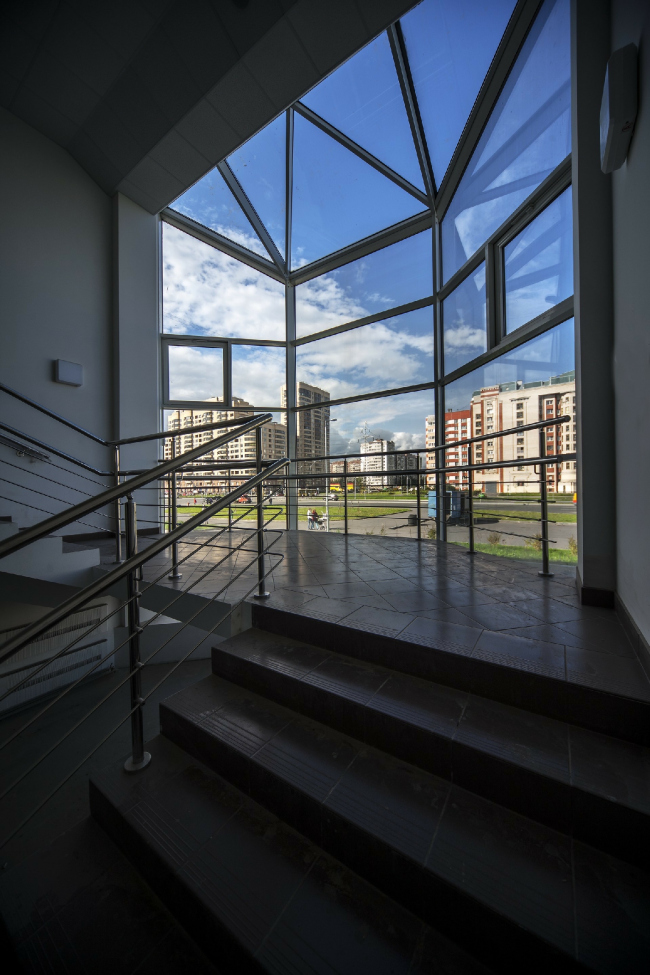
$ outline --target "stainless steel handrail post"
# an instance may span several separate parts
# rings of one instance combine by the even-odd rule
[[[419,541],[421,538],[421,489],[420,484],[421,476],[419,472],[420,468],[420,456],[418,452],[417,456],[418,472],[416,475],[416,498],[417,520],[417,537]]]
[[[115,531],[116,546],[115,563],[117,564],[123,561],[122,555],[121,532],[121,499],[117,498],[114,503]],[[114,478],[116,487],[120,482],[120,450],[119,446],[114,446]]]
[[[344,497],[344,534],[348,535],[348,493],[347,484],[348,472],[347,459],[344,459],[343,465],[344,481],[343,489]]]
[[[123,766],[127,772],[136,772],[146,767],[151,759],[150,753],[144,751],[144,740],[142,707],[144,703],[141,687],[140,632],[140,602],[139,579],[140,569],[135,568],[127,574],[127,622],[129,634],[129,652],[132,754]],[[128,560],[137,554],[137,531],[136,506],[130,493],[125,505],[126,552]]]
[[[228,505],[228,528],[231,529],[232,527],[232,505]],[[232,476],[229,470],[228,477],[228,494],[230,494],[232,489],[231,483],[232,481]]]
[[[469,527],[469,541],[468,554],[475,554],[474,522],[473,491],[472,449],[473,444],[468,444],[468,505]]]
[[[542,553],[542,569],[539,573],[540,576],[549,577],[554,576],[549,570],[549,552],[548,519],[547,476],[547,463],[540,464],[540,495],[541,523],[542,531],[541,535]],[[540,443],[539,454],[541,458],[546,455],[545,428],[540,429]]]
[[[170,525],[172,531],[177,528],[177,476],[175,471],[171,473],[170,482],[170,494],[171,512]],[[172,542],[172,569],[168,577],[169,580],[178,580],[182,578],[182,574],[178,570],[178,542]],[[172,458],[175,459],[176,455],[176,439],[172,436]]]
[[[258,567],[258,592],[254,594],[254,598],[262,599],[269,598],[270,594],[265,588],[264,553],[264,540],[263,482],[259,482],[256,489],[257,495],[257,547],[258,555],[257,559]],[[257,427],[255,432],[256,438],[256,474],[262,473],[262,427]]]

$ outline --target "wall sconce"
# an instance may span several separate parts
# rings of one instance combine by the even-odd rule
[[[59,359],[54,361],[54,381],[60,383],[77,387],[83,385],[83,367],[81,364]]]
[[[631,43],[612,53],[607,65],[600,115],[600,150],[601,168],[604,173],[610,173],[620,168],[626,159],[633,132],[638,106],[638,52],[635,44]]]

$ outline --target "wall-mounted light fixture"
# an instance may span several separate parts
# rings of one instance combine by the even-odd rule
[[[59,359],[54,361],[54,381],[60,383],[77,387],[83,385],[83,367],[81,364]]]
[[[601,168],[604,173],[610,173],[620,168],[626,159],[632,135],[638,107],[638,52],[635,44],[631,43],[612,53],[607,65],[600,115],[600,150]]]

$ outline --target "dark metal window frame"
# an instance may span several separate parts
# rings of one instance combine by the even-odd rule
[[[161,364],[162,368],[162,383],[163,397],[162,408],[168,410],[186,409],[203,410],[209,409],[218,410],[233,410],[232,401],[232,347],[238,345],[280,348],[286,348],[287,342],[232,338],[165,334],[161,336],[162,348]],[[197,348],[218,348],[223,350],[223,386],[224,396],[222,401],[206,400],[172,400],[169,395],[169,346]],[[285,412],[285,408],[278,406],[266,406],[255,404],[250,404],[251,409],[276,412]]]
[[[328,407],[433,389],[436,415],[445,415],[445,386],[573,316],[573,297],[567,299],[515,330],[505,333],[504,272],[504,247],[571,184],[571,156],[565,158],[443,286],[439,227],[544,0],[518,0],[439,188],[436,184],[399,21],[388,28],[387,33],[426,190],[425,194],[300,102],[286,109],[287,128],[286,193],[286,260],[276,250],[248,197],[225,161],[218,167],[272,259],[267,260],[168,207],[161,214],[162,220],[286,285],[287,343],[246,340],[214,339],[214,343],[287,345],[287,409],[290,432],[294,415],[305,410],[322,408],[323,403],[298,406],[295,401],[296,347],[433,304],[434,382],[371,392],[329,401]],[[426,210],[302,267],[290,271],[293,175],[293,112],[297,112],[426,205]],[[295,287],[409,237],[428,230],[432,232],[434,294],[372,315],[296,339]],[[442,302],[484,262],[486,267],[487,351],[445,376],[442,324]],[[206,403],[165,403],[165,408],[205,408]],[[444,424],[436,424],[436,444],[444,444]],[[182,337],[165,335],[164,342]],[[286,408],[265,407],[278,413]]]

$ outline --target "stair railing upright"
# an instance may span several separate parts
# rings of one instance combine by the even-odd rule
[[[121,447],[153,441],[171,439],[173,457],[176,452],[176,439],[179,435],[171,431],[158,432],[108,441],[5,384],[0,383],[0,391],[79,434],[94,443],[109,449],[112,461],[108,470],[102,470],[73,455],[0,420],[0,429],[20,438],[20,442],[0,437],[0,441],[17,450],[31,455],[40,454],[39,459],[48,461],[49,457],[43,451],[53,454],[75,467],[101,477],[111,479],[116,488],[124,477],[144,472],[121,469]],[[121,495],[113,500],[115,532],[115,562],[119,564],[122,560],[122,528]],[[232,428],[243,425],[247,420],[246,416],[199,425],[192,428],[192,434]],[[169,491],[169,529],[175,527],[175,504]],[[161,518],[148,520],[151,525],[160,525]],[[61,484],[76,491],[80,489]],[[28,445],[39,449],[34,452]],[[157,503],[149,506],[158,509]],[[9,498],[14,503],[22,503]]]
[[[225,434],[109,489],[88,500],[45,520],[40,524],[0,543],[0,558],[50,534],[88,512],[122,497],[126,497],[127,559],[44,615],[0,647],[1,665],[101,593],[112,591],[121,583],[127,586],[127,598],[95,625],[94,629],[119,611],[126,610],[128,636],[120,645],[114,648],[85,674],[69,685],[24,726],[3,742],[0,748],[7,746],[106,660],[128,643],[129,665],[127,676],[95,706],[3,791],[1,798],[16,787],[93,713],[127,681],[130,686],[130,707],[127,714],[73,770],[12,832],[5,843],[52,797],[99,747],[127,720],[131,720],[131,754],[125,765],[126,771],[137,771],[149,763],[149,757],[144,749],[143,717],[142,710],[146,700],[177,667],[219,626],[228,618],[254,589],[264,593],[265,572],[265,535],[271,522],[281,514],[281,508],[265,523],[263,483],[269,476],[277,475],[288,462],[286,458],[268,462],[261,457],[261,434],[257,433],[256,472],[247,481],[149,545],[144,551],[137,552],[136,507],[132,492],[148,482],[177,472],[185,465],[251,431],[257,431],[272,418],[269,413],[247,419]],[[142,625],[140,617],[141,579],[144,565],[234,503],[241,492],[257,491],[256,505],[255,554],[244,566],[231,573],[225,585],[212,595],[201,600],[204,604],[184,622],[181,630],[190,625],[253,565],[257,564],[256,583],[224,613],[219,612],[217,622],[144,697],[142,691],[141,633],[158,618],[171,610],[176,602],[237,553],[249,551],[250,531],[240,544],[228,548],[226,554],[189,583],[185,589],[171,588],[171,601]],[[76,638],[45,661],[33,665],[23,683],[48,666],[57,658],[69,652],[80,637]],[[199,550],[204,548],[246,516],[253,506],[249,506],[229,525],[220,529],[206,542],[191,542]],[[143,662],[148,663],[173,637],[169,638]],[[166,574],[167,569],[145,587],[153,586]],[[13,688],[0,696],[0,700],[13,692]],[[195,554],[191,552],[179,561],[185,561]]]
[[[416,510],[418,539],[422,538],[421,495],[421,478],[458,473],[467,474],[469,489],[468,518],[469,538],[468,554],[475,554],[474,475],[477,471],[532,466],[539,469],[540,477],[541,532],[542,568],[540,575],[553,576],[549,569],[549,531],[547,474],[549,466],[577,460],[577,453],[571,452],[547,455],[544,432],[547,428],[571,422],[573,418],[567,414],[508,429],[482,434],[432,447],[373,452],[372,457],[416,455],[418,460],[418,469],[405,471],[403,476],[416,476]],[[539,431],[539,457],[519,458],[509,461],[482,461],[477,463],[473,455],[475,445],[483,441],[518,435],[535,430]],[[368,476],[399,476],[399,470],[349,472],[349,459],[368,456],[360,453],[325,455],[297,459],[295,464],[323,461],[328,464],[333,460],[342,460],[344,481],[344,533],[349,534],[348,496],[347,487],[348,479],[362,479]],[[285,497],[290,481],[325,480],[332,478],[332,472],[317,473],[316,472],[284,474],[280,479],[285,485]],[[452,465],[445,464],[446,450],[467,446],[467,463]],[[439,524],[446,518],[446,493],[443,489],[441,501],[436,500],[436,519]],[[421,455],[435,454],[436,460],[434,467],[421,467]],[[442,452],[442,464],[439,458]],[[441,537],[439,529],[437,535]]]

